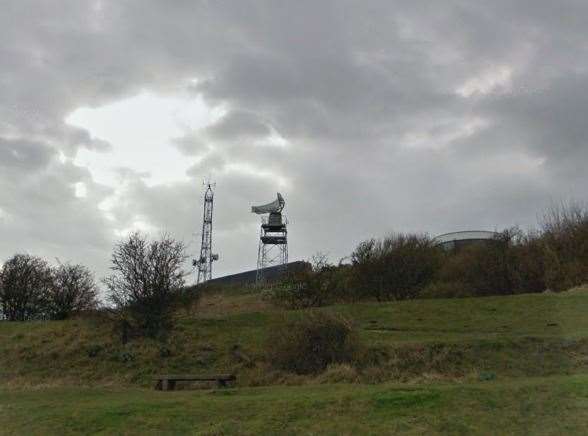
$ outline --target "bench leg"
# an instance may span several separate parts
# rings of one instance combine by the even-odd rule
[[[158,380],[155,385],[155,390],[162,390],[162,381],[160,380]]]

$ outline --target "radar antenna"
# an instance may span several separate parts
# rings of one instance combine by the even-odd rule
[[[259,239],[256,281],[259,284],[265,281],[264,274],[267,267],[274,266],[285,266],[288,262],[287,219],[281,214],[285,206],[285,201],[281,194],[277,192],[277,199],[267,204],[259,206],[252,206],[251,212],[260,215],[269,214],[261,217],[260,240]]]

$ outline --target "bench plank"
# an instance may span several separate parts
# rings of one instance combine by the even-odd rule
[[[166,391],[175,389],[176,382],[181,381],[216,381],[219,387],[226,387],[228,382],[236,380],[236,376],[232,374],[204,375],[197,375],[181,374],[171,375],[166,375],[153,376],[153,379],[157,381],[154,389]]]

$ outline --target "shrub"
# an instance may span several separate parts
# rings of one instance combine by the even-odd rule
[[[546,249],[545,245],[540,236],[537,232],[530,232],[525,235],[520,232],[516,242],[512,247],[514,258],[514,264],[513,268],[516,268],[516,279],[515,292],[519,293],[526,292],[532,292],[534,293],[543,292],[548,286],[546,282],[548,265]]]
[[[467,286],[460,282],[443,282],[437,281],[430,284],[424,288],[420,295],[423,298],[456,298],[471,296],[471,290]]]
[[[338,316],[322,312],[307,312],[302,317],[292,320],[285,320],[275,327],[270,334],[267,341],[267,353],[269,362],[277,369],[284,370],[298,374],[316,374],[325,370],[329,364],[347,363],[353,360],[358,347],[357,340],[351,325],[348,321]]]
[[[326,255],[319,253],[313,256],[308,268],[300,269],[289,275],[282,282],[265,293],[265,297],[275,304],[290,309],[300,309],[324,306],[333,300],[335,283],[335,276],[337,272],[337,268],[329,264]]]
[[[81,265],[64,264],[53,270],[53,280],[48,295],[48,311],[51,319],[65,319],[78,312],[92,310],[96,308],[98,304],[98,289],[91,271],[87,268]]]
[[[497,236],[494,241],[468,246],[448,256],[443,264],[438,276],[439,283],[462,284],[461,295],[480,296],[513,294],[516,287],[517,279],[516,261],[511,246],[511,231],[505,231]]]
[[[541,224],[541,239],[544,246],[545,283],[548,288],[559,291],[578,285],[588,280],[588,209],[576,203],[564,203],[552,207],[544,214]]]
[[[51,269],[44,259],[26,254],[17,254],[8,260],[2,267],[0,274],[0,308],[5,318],[11,321],[22,321],[47,317],[49,291],[52,285],[52,276]]]
[[[122,319],[127,331],[129,326],[148,336],[154,337],[167,332],[172,326],[172,316],[179,296],[185,284],[184,278],[187,274],[182,268],[186,258],[184,244],[163,235],[160,240],[148,241],[146,237],[139,233],[133,233],[127,239],[116,244],[112,256],[112,275],[103,280],[108,289],[108,298],[114,305],[117,312]]]
[[[373,239],[361,243],[352,254],[353,276],[353,287],[360,297],[374,297],[379,301],[415,298],[423,288],[433,280],[441,264],[442,252],[426,235],[397,234],[379,241]]]

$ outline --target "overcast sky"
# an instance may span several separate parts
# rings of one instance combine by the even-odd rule
[[[360,240],[397,231],[420,231],[433,235],[450,231],[534,225],[541,210],[559,199],[586,201],[588,176],[588,2],[584,0],[344,1],[294,1],[2,0],[0,14],[0,262],[19,251],[89,265],[99,277],[107,273],[112,244],[135,228],[156,234],[164,230],[188,243],[191,254],[198,252],[202,210],[202,180],[210,175],[216,181],[214,245],[221,258],[215,266],[215,276],[255,267],[259,217],[250,213],[250,205],[273,201],[278,190],[284,195],[290,223],[290,260],[304,259],[321,250],[334,261],[349,254]]]

